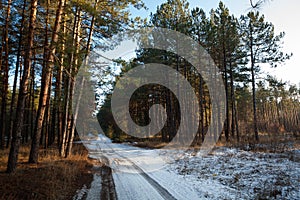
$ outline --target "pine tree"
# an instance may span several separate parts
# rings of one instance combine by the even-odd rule
[[[291,55],[285,54],[281,51],[281,41],[284,36],[284,33],[280,33],[279,35],[275,36],[273,23],[265,22],[264,15],[260,16],[259,12],[249,12],[247,16],[242,16],[240,20],[241,22],[242,39],[245,46],[246,51],[249,52],[248,56],[250,60],[250,68],[251,76],[252,92],[253,114],[253,125],[254,135],[257,142],[259,140],[257,123],[256,88],[256,83],[255,79],[256,73],[260,71],[259,65],[263,63],[267,63],[276,68],[277,63],[282,63],[286,60],[290,58]]]

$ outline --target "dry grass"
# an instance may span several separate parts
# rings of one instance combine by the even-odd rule
[[[39,164],[27,164],[29,148],[23,146],[20,150],[18,168],[14,174],[7,174],[5,173],[7,161],[8,150],[0,151],[0,178],[1,182],[0,195],[0,199],[71,199],[76,192],[76,190],[81,188],[84,184],[88,185],[92,180],[92,175],[90,172],[92,165],[87,159],[87,152],[84,147],[80,145],[75,145],[73,155],[66,159],[63,159],[59,157],[57,150],[53,149],[46,150],[42,150],[40,154]]]
[[[219,140],[216,146],[222,146],[233,147],[242,149],[256,152],[275,153],[282,153],[288,151],[290,151],[296,149],[300,149],[300,141],[298,137],[296,137],[292,134],[264,134],[260,133],[259,136],[259,142],[256,141],[253,136],[248,136],[246,135],[241,137],[239,142],[236,141],[236,139],[232,139],[228,142],[226,142],[224,137],[223,136],[221,140]]]
[[[220,137],[218,141],[215,146],[218,147],[233,147],[256,152],[280,153],[296,149],[300,149],[300,138],[292,134],[264,134],[260,133],[259,138],[259,142],[255,142],[254,134],[250,135],[244,135],[240,137],[240,141],[237,142],[236,138],[232,138],[227,142],[224,136]],[[157,140],[145,140],[143,141],[141,140],[131,144],[143,148],[148,148],[153,149],[162,148],[169,143],[164,143]],[[195,144],[194,142],[191,147],[193,149],[200,150],[201,145]],[[176,144],[174,148],[177,148]]]
[[[167,145],[169,143],[165,143],[157,141],[141,141],[143,142],[138,142],[132,145],[139,147],[144,148],[156,149],[161,148]]]

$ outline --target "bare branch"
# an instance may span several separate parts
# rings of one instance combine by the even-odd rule
[[[258,9],[261,8],[262,4],[263,4],[269,1],[270,0],[257,0],[259,1],[250,0],[251,7],[254,9]]]

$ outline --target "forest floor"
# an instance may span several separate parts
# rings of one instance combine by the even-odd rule
[[[4,200],[15,199],[72,199],[78,189],[84,187],[89,187],[93,179],[93,162],[89,160],[87,155],[88,153],[86,149],[80,144],[74,144],[73,153],[68,159],[62,159],[58,154],[57,149],[53,149],[41,150],[38,164],[27,164],[29,147],[21,147],[20,150],[17,171],[12,174],[5,173],[9,151],[7,150],[0,151],[0,199],[6,199]]]

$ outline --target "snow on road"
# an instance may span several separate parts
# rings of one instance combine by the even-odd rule
[[[113,171],[113,177],[118,198],[121,199],[149,199],[153,200],[166,199],[198,199],[198,194],[189,183],[185,181],[183,177],[175,173],[167,171],[167,167],[166,163],[159,154],[159,150],[147,150],[124,144],[120,144],[112,143],[109,139],[100,134],[98,140],[90,141],[90,143],[86,145],[90,151],[90,157],[103,160],[103,156],[109,159],[109,164]]]
[[[120,144],[112,143],[106,136],[100,135],[97,139],[86,144],[90,152],[90,157],[107,161],[103,156],[107,158],[110,166],[113,171],[113,178],[118,199],[137,199],[141,200],[146,199],[156,200],[163,199],[237,199],[257,199],[261,198],[274,199],[300,199],[300,166],[299,161],[292,161],[287,158],[283,158],[279,155],[271,154],[262,154],[247,152],[235,149],[225,148],[217,148],[212,154],[202,157],[197,155],[194,151],[172,150],[162,150],[158,149],[154,150],[143,149],[124,144]]]
[[[146,199],[145,194],[152,194],[146,191],[143,194],[140,187],[143,187],[145,191],[147,188],[154,189],[169,199],[173,196],[177,199],[186,199],[186,194],[192,197],[197,198],[197,194],[191,189],[190,185],[186,185],[183,181],[182,177],[174,173],[171,173],[166,170],[167,164],[158,153],[158,150],[147,150],[127,145],[121,144],[114,144],[110,143],[109,145],[105,144],[101,144],[102,148],[104,146],[111,148],[109,151],[103,149],[102,152],[105,152],[105,156],[110,158],[110,165],[115,173],[113,175],[115,180],[119,179],[119,182],[115,181],[116,187],[123,185],[130,184],[136,188],[133,192],[142,193],[144,199]],[[169,194],[163,194],[165,189]],[[148,195],[147,198],[152,199]],[[124,184],[121,183],[125,180]]]

